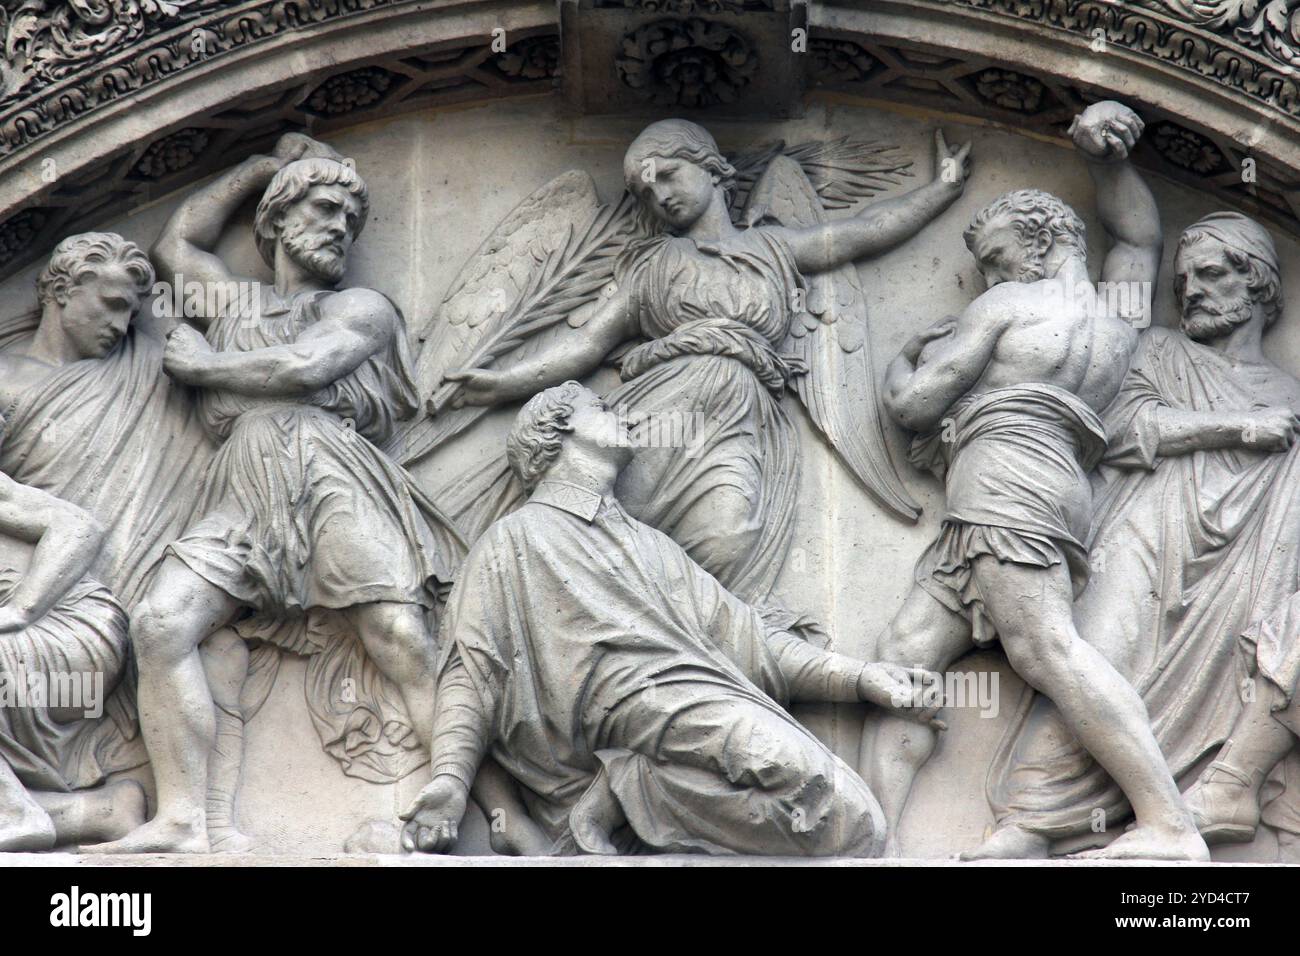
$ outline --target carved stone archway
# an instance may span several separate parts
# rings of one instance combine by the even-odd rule
[[[1300,13],[1288,2],[1284,27],[1263,14],[1206,16],[1186,0],[879,0],[558,0],[186,0],[165,6],[142,1],[98,9],[74,0],[27,0],[6,17],[7,56],[0,66],[0,275],[10,274],[40,256],[60,234],[95,223],[206,175],[267,145],[288,128],[321,132],[406,110],[516,96],[563,96],[571,110],[787,115],[798,111],[806,93],[824,90],[858,99],[919,105],[1058,140],[1081,103],[1116,96],[1137,107],[1153,129],[1136,159],[1149,169],[1190,182],[1299,235],[1300,127],[1300,52],[1290,30]]]

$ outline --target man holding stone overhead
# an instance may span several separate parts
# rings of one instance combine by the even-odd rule
[[[198,518],[167,549],[132,620],[132,636],[139,664],[140,719],[158,787],[158,812],[150,822],[121,840],[96,848],[105,852],[202,852],[210,848],[203,811],[208,762],[214,739],[213,698],[196,650],[202,641],[242,612],[254,613],[259,636],[293,652],[318,651],[308,624],[316,616],[347,625],[359,638],[368,657],[398,689],[417,745],[428,747],[435,680],[431,619],[438,585],[449,582],[464,547],[459,535],[401,468],[378,450],[400,420],[414,413],[418,405],[404,320],[386,296],[366,288],[341,288],[350,247],[364,226],[369,206],[367,186],[355,169],[322,144],[289,133],[271,156],[254,156],[191,196],[173,214],[152,252],[165,273],[227,288],[237,279],[212,249],[243,202],[261,194],[254,222],[257,249],[274,272],[274,285],[258,285],[259,295],[198,317],[207,336],[182,323],[169,336],[164,362],[168,375],[197,389],[200,419],[221,448],[204,478]],[[335,643],[350,631],[327,631]]]
[[[913,588],[882,639],[882,651],[897,662],[944,669],[967,649],[999,640],[1015,672],[1056,705],[1067,728],[1122,787],[1136,808],[1137,826],[1103,851],[1115,858],[1208,860],[1208,851],[1183,804],[1135,690],[1076,625],[1072,604],[1089,577],[1087,542],[1092,503],[1087,473],[1105,451],[1106,433],[1099,416],[1120,390],[1145,316],[1141,305],[1121,312],[1090,279],[1083,222],[1061,199],[1038,190],[1017,190],[993,201],[977,214],[964,237],[989,288],[956,319],[944,319],[914,338],[888,369],[884,405],[899,424],[917,433],[934,434],[932,468],[945,482],[946,500],[940,534],[918,563]],[[1142,130],[1141,119],[1118,103],[1091,106],[1075,123],[1076,142],[1088,155],[1112,161],[1094,170],[1104,219],[1116,240],[1102,269],[1103,283],[1153,282],[1160,258],[1160,227],[1151,193],[1125,159]],[[891,824],[897,821],[915,773],[930,751],[923,736],[886,719],[870,742],[870,780],[885,793]]]

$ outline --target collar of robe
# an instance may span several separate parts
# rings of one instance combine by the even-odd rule
[[[599,511],[603,499],[602,495],[590,489],[572,483],[554,479],[545,479],[538,484],[531,497],[530,501],[555,507],[590,523]]]

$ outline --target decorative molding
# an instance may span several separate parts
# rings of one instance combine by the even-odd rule
[[[781,8],[774,0],[596,0],[594,5],[596,9],[633,10],[648,13],[669,13],[679,15],[760,12],[773,12]]]
[[[996,68],[990,68],[979,73],[973,80],[974,89],[984,101],[996,107],[1023,113],[1034,113],[1043,106],[1047,98],[1046,89],[1041,81],[1016,71]]]
[[[872,56],[858,43],[848,40],[825,38],[812,38],[809,43],[808,51],[812,60],[811,77],[814,82],[829,85],[864,81],[874,73],[883,68],[882,64]]]
[[[508,79],[526,81],[558,78],[560,70],[560,42],[558,36],[546,35],[526,38],[508,47],[505,53],[493,61],[500,74]]]
[[[54,65],[44,72],[33,72],[19,90],[19,99],[0,105],[0,159],[27,147],[57,128],[123,97],[138,93],[183,71],[251,44],[267,42],[276,35],[418,0],[258,0],[233,4],[196,0],[182,7],[168,2],[166,9],[177,8],[173,16],[158,15],[138,22],[131,17],[121,31],[110,31],[103,36],[122,35],[108,46],[102,38],[85,47],[76,47],[77,58],[53,57]],[[104,7],[105,11],[136,8],[136,0]],[[65,0],[59,10],[74,10],[74,0]],[[55,0],[27,0],[28,4],[42,6]],[[76,0],[75,9],[91,9],[84,0]],[[60,37],[72,27],[62,27],[49,36]],[[5,65],[11,72],[18,67],[10,60]],[[152,8],[157,0],[143,0]],[[12,32],[17,21],[10,20],[9,28]]]
[[[132,175],[145,180],[158,180],[187,168],[195,163],[208,147],[211,141],[208,131],[195,127],[187,127],[163,137],[150,145],[132,167]]]
[[[1223,153],[1212,141],[1196,132],[1169,121],[1155,124],[1148,134],[1152,146],[1169,162],[1181,168],[1200,175],[1214,175],[1231,167]]]
[[[640,92],[657,104],[695,109],[734,102],[759,69],[757,54],[749,40],[727,24],[696,18],[662,19],[644,25],[625,35],[614,66],[626,86]]]
[[[1100,0],[920,0],[916,5],[946,8],[964,8],[1068,33],[1098,47],[1102,44],[1159,61],[1233,89],[1247,99],[1293,115],[1300,114],[1300,86],[1292,66],[1299,64],[1294,47],[1282,40],[1285,32],[1276,16],[1281,9],[1287,12],[1286,24],[1294,23],[1293,2],[1278,0],[1267,4],[1250,0],[1220,0],[1212,6],[1227,13],[1230,7],[1242,13],[1249,8],[1261,8],[1260,17],[1243,16],[1234,24],[1188,17],[1180,8],[1197,9],[1210,4],[1175,0],[1143,0],[1143,4]],[[1251,45],[1242,38],[1254,38]]]
[[[1138,0],[1138,4],[1171,13],[1188,23],[1230,39],[1244,46],[1261,52],[1279,64],[1292,67],[1300,66],[1300,2],[1293,0],[1189,0]]]

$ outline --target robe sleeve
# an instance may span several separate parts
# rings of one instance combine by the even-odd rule
[[[490,530],[471,551],[450,599],[445,634],[453,644],[439,675],[432,746],[433,775],[453,775],[469,786],[496,731],[496,717],[510,672],[505,662],[508,656],[500,645],[503,630],[508,630],[506,619],[506,569],[501,566],[502,555],[510,552],[501,546],[500,531]]]
[[[1158,461],[1160,437],[1157,416],[1159,409],[1168,405],[1159,387],[1160,340],[1148,332],[1143,338],[1119,393],[1102,416],[1109,441],[1103,463],[1125,469],[1153,471]]]
[[[866,663],[847,656],[819,648],[785,631],[776,630],[767,632],[766,639],[787,682],[790,702],[859,702],[861,697],[858,691],[859,680]]]
[[[438,682],[437,701],[432,746],[432,776],[454,776],[469,789],[490,741],[491,729],[491,708],[484,702],[459,653],[459,649],[454,649]]]
[[[817,648],[782,629],[767,624],[757,609],[743,602],[683,553],[682,558],[696,589],[698,605],[706,616],[706,624],[714,641],[741,669],[750,680],[779,703],[802,702],[856,702],[860,700],[857,690],[859,678],[865,663],[843,655]]]

